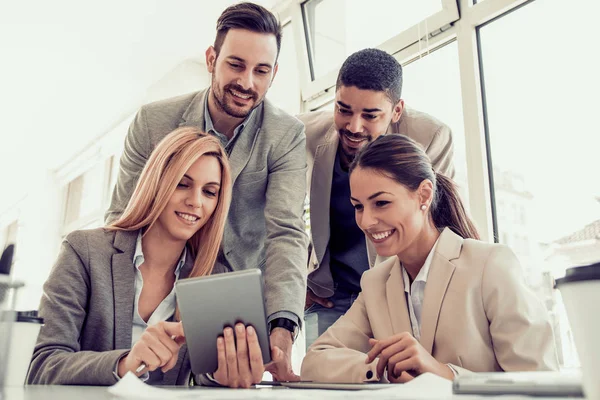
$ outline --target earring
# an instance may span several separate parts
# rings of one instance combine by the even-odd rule
[[[421,210],[425,211],[427,207],[426,204],[424,204],[420,206]]]

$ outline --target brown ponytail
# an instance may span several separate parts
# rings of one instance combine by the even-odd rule
[[[455,183],[449,178],[442,174],[436,173],[436,187],[434,199],[431,205],[431,213],[434,224],[439,230],[448,227],[457,234],[464,238],[481,239],[474,224],[469,217],[466,212],[457,191]]]
[[[415,192],[423,180],[428,179],[434,184],[434,195],[430,210],[434,225],[441,230],[447,227],[463,238],[480,239],[479,235],[474,224],[466,213],[453,181],[442,174],[434,172],[430,159],[420,145],[407,136],[398,134],[390,134],[381,136],[363,148],[355,158],[350,167],[350,174],[358,165],[362,168],[370,168],[381,171],[410,190]]]

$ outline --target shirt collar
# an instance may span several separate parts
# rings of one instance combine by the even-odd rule
[[[438,238],[432,247],[422,267],[416,277],[413,283],[419,281],[423,282],[425,284],[427,281],[430,268],[433,256],[439,240],[439,236]],[[402,270],[404,286],[405,292],[410,292],[410,280],[407,272],[402,265]]]
[[[135,252],[134,255],[133,260],[135,268],[139,271],[139,268],[143,263],[145,259],[144,258],[142,247],[142,230],[140,229],[137,236]],[[185,246],[174,272],[177,278],[181,269],[185,263],[187,254],[187,249]]]
[[[239,133],[241,133],[249,121],[253,116],[255,112],[256,108],[251,111],[241,124],[238,125],[234,130],[232,138],[228,139],[225,135],[215,129],[208,107],[208,99],[211,94],[211,90],[210,88],[205,97],[204,102],[204,131],[216,135],[220,139],[224,146],[229,142],[233,140]]]

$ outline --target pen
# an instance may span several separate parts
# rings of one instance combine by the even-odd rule
[[[143,362],[142,362],[135,371],[136,374],[138,374],[143,371],[143,370],[147,368],[147,365]],[[172,335],[171,337],[172,341],[173,339],[174,341],[177,336],[176,335]]]
[[[144,369],[148,367],[146,365],[143,361],[140,366],[135,370],[136,375],[137,374],[144,370]]]

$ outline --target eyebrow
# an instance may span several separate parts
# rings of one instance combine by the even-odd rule
[[[381,109],[377,108],[363,108],[363,110],[361,111],[369,113],[378,112],[382,111]],[[338,100],[337,103],[340,107],[351,109],[351,106],[344,103]]]
[[[229,56],[228,59],[231,59],[242,63],[246,63],[247,62],[243,59],[239,57],[235,56]],[[267,67],[271,69],[274,67],[271,64],[267,63],[259,63],[258,66],[261,67]]]
[[[376,193],[370,196],[369,196],[367,200],[371,200],[381,195],[382,194],[390,194],[391,196],[391,193],[383,191],[380,191]],[[351,200],[357,201],[355,202],[360,202],[360,201],[350,196]]]
[[[204,185],[215,185],[220,187],[220,183],[218,182],[209,182]],[[186,174],[185,173],[183,177],[188,179],[192,181],[193,183],[194,179],[193,178]]]

